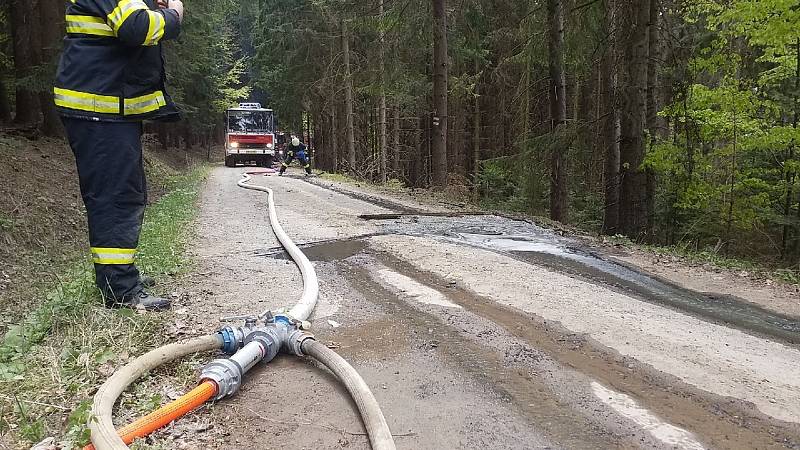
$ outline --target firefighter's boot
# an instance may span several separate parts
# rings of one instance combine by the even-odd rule
[[[135,294],[125,298],[118,302],[111,303],[109,306],[115,308],[122,308],[139,309],[147,311],[163,311],[171,309],[171,301],[167,299],[155,296],[148,293],[143,289]]]

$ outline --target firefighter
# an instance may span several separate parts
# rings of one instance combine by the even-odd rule
[[[301,143],[298,137],[294,136],[289,144],[286,145],[285,150],[285,155],[279,174],[282,176],[295,157],[303,166],[308,176],[312,174],[309,160],[307,156],[305,144]]]
[[[124,307],[158,311],[170,308],[170,301],[148,294],[134,260],[137,249],[146,201],[146,188],[141,141],[143,120],[172,121],[179,119],[179,112],[164,88],[165,78],[161,42],[179,36],[184,7],[180,0],[70,0],[66,8],[66,36],[54,88],[54,98],[76,160],[82,197],[87,211],[90,242],[97,284],[108,307]]]

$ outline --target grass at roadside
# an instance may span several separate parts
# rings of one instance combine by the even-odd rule
[[[88,437],[85,428],[91,395],[100,383],[129,359],[163,343],[167,339],[162,332],[165,316],[146,314],[141,315],[127,310],[111,311],[103,308],[98,294],[93,285],[93,270],[89,259],[76,260],[71,269],[60,274],[58,281],[43,289],[45,299],[20,322],[9,328],[0,342],[0,443],[10,448],[19,448],[39,441],[46,436],[59,436],[66,441],[81,443]],[[187,263],[184,254],[190,224],[194,216],[198,189],[207,173],[207,167],[198,167],[186,174],[168,177],[164,183],[166,193],[155,203],[148,207],[142,234],[138,264],[144,271],[163,283],[166,277],[186,269]],[[134,406],[139,402],[143,411],[159,399],[143,391],[137,391],[123,400]]]
[[[356,182],[357,180],[343,174],[326,172],[319,175],[320,178],[323,179],[336,182]]]
[[[636,248],[650,252],[654,254],[675,257],[679,258],[689,264],[696,265],[706,265],[717,268],[739,271],[758,278],[766,278],[779,281],[793,285],[800,285],[800,272],[787,269],[778,269],[769,267],[764,264],[744,259],[729,257],[710,250],[697,250],[683,246],[662,246],[637,244],[622,236],[614,236],[606,239],[612,244]]]

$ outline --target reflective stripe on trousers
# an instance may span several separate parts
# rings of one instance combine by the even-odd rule
[[[136,249],[108,248],[103,248],[93,247],[91,250],[93,258],[93,262],[96,264],[107,265],[120,265],[133,264],[135,259]]]

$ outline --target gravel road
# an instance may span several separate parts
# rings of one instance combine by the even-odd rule
[[[800,448],[800,329],[797,318],[728,295],[722,304],[711,296],[609,265],[611,259],[581,250],[578,244],[530,224],[490,215],[449,215],[407,199],[397,201],[344,184],[294,177],[258,176],[254,182],[272,187],[283,226],[314,262],[320,278],[321,298],[312,319],[314,334],[351,362],[361,373],[382,406],[399,449],[655,448],[718,449]],[[199,412],[156,438],[171,448],[301,448],[314,449],[369,448],[363,427],[347,394],[327,371],[309,361],[285,356],[250,373],[240,394]],[[197,267],[186,283],[182,308],[192,312],[192,328],[206,333],[219,328],[219,316],[258,312],[293,304],[303,289],[298,271],[279,246],[268,225],[265,195],[236,188],[240,170],[215,168],[204,191],[193,250]]]

